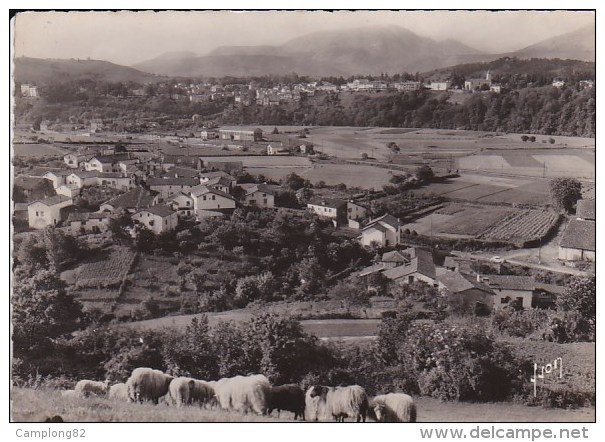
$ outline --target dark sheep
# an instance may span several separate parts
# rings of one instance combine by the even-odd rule
[[[304,421],[305,417],[305,393],[297,384],[288,384],[279,386],[272,387],[269,401],[268,414],[270,415],[275,408],[278,412],[278,417],[281,410],[289,411],[294,413],[294,421],[300,416]]]

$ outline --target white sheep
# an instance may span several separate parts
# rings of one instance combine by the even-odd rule
[[[368,401],[366,393],[362,386],[354,385],[352,386],[338,387],[316,386],[310,387],[306,394],[306,407],[308,411],[307,415],[310,421],[317,421],[321,415],[330,414],[336,422],[344,422],[344,418],[354,418],[358,422],[363,421],[365,423],[368,406]]]
[[[77,396],[81,397],[100,396],[106,396],[109,386],[109,381],[99,382],[101,381],[83,380],[79,380],[74,389]]]
[[[179,377],[174,379],[170,382],[169,389],[169,394],[171,399],[173,403],[180,407],[184,405],[188,405],[191,403],[192,395],[195,385],[194,379],[186,377]]]
[[[266,377],[262,375],[252,375],[247,377],[241,376],[236,376],[232,378],[224,378],[216,382],[214,390],[219,406],[223,409],[241,412],[243,413],[254,412],[261,415],[266,414],[270,398],[271,385]]]
[[[416,406],[411,396],[401,393],[390,393],[385,395],[381,395],[374,397],[370,403],[370,406],[378,422],[416,422],[417,413]]]
[[[116,400],[124,402],[129,402],[130,398],[128,392],[128,386],[124,383],[118,383],[111,386],[108,393],[108,398],[112,400]]]
[[[131,400],[137,402],[151,401],[157,405],[160,398],[168,393],[169,385],[174,378],[166,374],[161,371],[145,367],[135,368],[132,373],[126,384],[128,389],[128,393]]]

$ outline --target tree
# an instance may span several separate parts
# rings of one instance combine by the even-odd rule
[[[421,183],[430,182],[431,182],[434,176],[434,174],[431,168],[427,165],[423,165],[423,166],[418,167],[415,172],[415,174],[417,178]]]
[[[303,178],[296,174],[296,173],[293,172],[286,176],[286,177],[284,181],[286,185],[290,190],[294,190],[295,191],[301,188],[306,186],[306,182]]]
[[[550,181],[550,191],[552,200],[556,207],[563,209],[569,213],[578,200],[582,198],[582,185],[580,181],[574,178],[564,177],[559,178],[555,178]]]
[[[13,336],[15,355],[21,357],[31,357],[37,349],[49,343],[52,339],[79,329],[84,325],[84,315],[82,311],[82,305],[66,292],[64,283],[53,269],[39,269],[31,274],[19,268],[15,273],[12,301],[13,312],[12,317],[14,329]]]
[[[364,153],[361,154],[361,159],[363,160],[367,160],[369,158],[368,154],[364,152]]]
[[[529,139],[530,142],[534,143],[536,141],[536,137],[534,136],[530,136]]]
[[[521,139],[523,142],[527,142],[529,138],[527,135],[523,135],[522,134]]]

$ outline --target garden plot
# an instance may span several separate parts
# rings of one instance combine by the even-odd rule
[[[491,226],[482,233],[478,238],[498,241],[515,242],[525,242],[540,239],[544,237],[556,226],[559,216],[556,212],[547,210],[524,210],[517,213],[513,213]]]
[[[461,205],[456,204],[454,205],[448,205],[433,214],[426,216],[404,226],[404,229],[415,230],[418,234],[428,235],[432,234],[436,236],[449,237],[474,238],[503,218],[517,212],[517,209],[505,207],[489,206]]]
[[[130,270],[135,258],[135,253],[126,247],[113,247],[104,258],[96,261],[84,264],[77,269],[75,273],[75,286],[77,289],[82,288],[116,287],[120,285],[124,277]]]

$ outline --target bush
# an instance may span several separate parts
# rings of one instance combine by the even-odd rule
[[[520,381],[519,364],[507,347],[498,343],[479,326],[454,325],[446,323],[421,323],[413,322],[405,333],[405,338],[396,350],[397,358],[402,364],[407,364],[417,382],[417,387],[421,394],[444,400],[468,400],[487,401],[502,400],[508,397],[515,389],[516,384]]]
[[[559,408],[570,409],[590,406],[594,406],[596,402],[596,396],[595,391],[582,391],[578,390],[573,387],[566,384],[550,384],[542,387],[538,387],[537,394],[534,398],[533,391],[530,396],[521,398],[521,402],[530,406],[541,406],[547,408]]]
[[[492,328],[500,332],[516,337],[526,337],[541,329],[548,320],[549,314],[547,311],[539,309],[532,309],[520,311],[512,311],[508,309],[501,309],[492,316]]]

